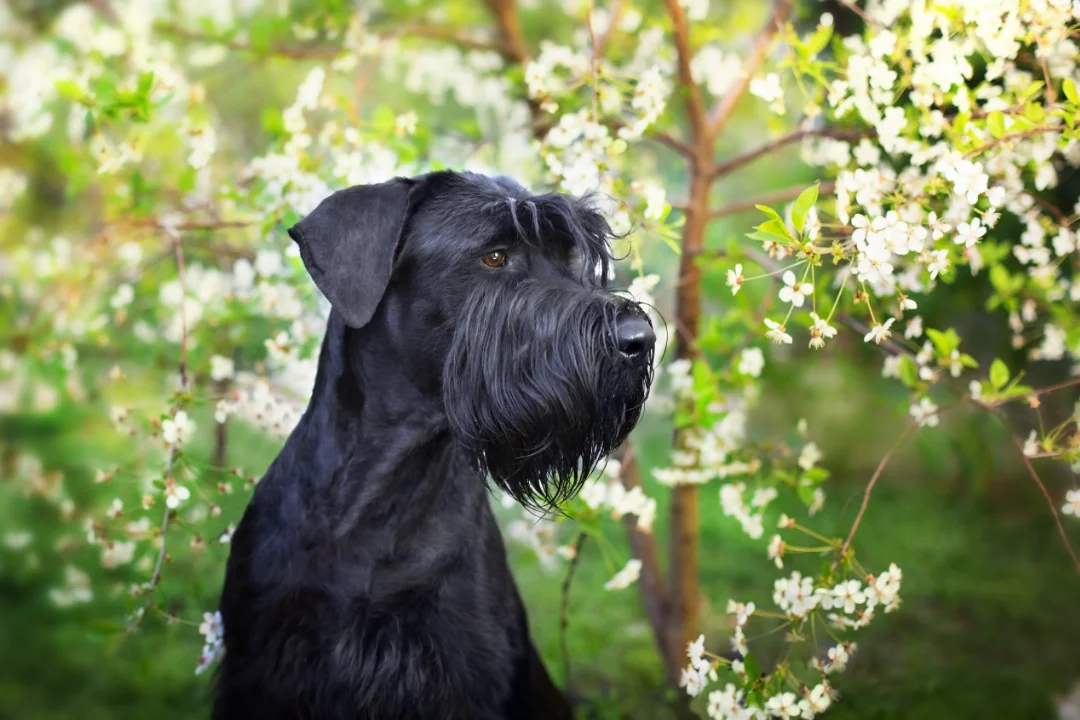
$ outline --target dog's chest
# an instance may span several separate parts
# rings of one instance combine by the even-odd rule
[[[473,719],[500,718],[526,665],[527,631],[519,609],[485,598],[480,602],[464,585],[451,582],[436,590],[400,594],[390,602],[372,602],[368,599],[330,600],[316,612],[322,618],[316,643],[322,673],[341,695],[354,698],[356,705],[378,717],[380,712],[390,713],[392,708],[415,707],[417,718]]]

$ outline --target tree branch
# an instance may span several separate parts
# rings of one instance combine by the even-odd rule
[[[195,32],[171,23],[159,23],[155,25],[155,30],[187,41],[222,45],[239,52],[252,53],[258,55],[270,55],[298,59],[317,59],[326,60],[333,59],[342,54],[342,49],[311,46],[273,46],[263,49],[255,47],[248,43],[231,38],[213,36]]]
[[[848,131],[826,128],[797,129],[796,130],[738,155],[722,163],[715,165],[712,174],[713,178],[722,177],[739,169],[759,158],[783,147],[800,141],[808,137],[826,137],[851,142],[874,135],[874,130],[860,131]]]
[[[511,49],[502,42],[472,38],[463,33],[462,29],[427,25],[419,25],[417,26],[408,26],[394,30],[392,34],[399,37],[412,37],[433,39],[445,41],[468,50],[487,51],[495,52],[510,60],[514,60]]]
[[[803,185],[791,187],[769,192],[752,199],[732,202],[713,210],[708,216],[711,220],[754,210],[757,205],[769,205],[774,203],[783,202],[795,199],[807,187]],[[821,182],[819,188],[819,196],[824,196],[833,193],[835,189],[835,182],[831,181]]]
[[[694,158],[694,150],[689,144],[669,134],[662,132],[652,132],[646,136],[674,150],[685,157],[690,158]]]
[[[507,60],[524,66],[531,58],[522,32],[517,10],[516,0],[485,0],[494,18],[502,38],[503,55]]]
[[[673,35],[677,53],[677,62],[679,82],[686,94],[685,98],[692,136],[696,139],[707,137],[707,128],[705,110],[700,89],[694,81],[691,69],[692,53],[689,36],[689,25],[684,11],[678,0],[666,0],[666,5],[673,24]]]
[[[774,36],[779,28],[787,19],[791,13],[794,5],[794,0],[776,0],[770,17],[766,24],[758,34],[750,51],[745,57],[742,67],[742,75],[739,79],[723,98],[719,98],[707,116],[707,135],[711,138],[717,137],[731,117],[748,88],[751,81],[760,69],[766,58]]]

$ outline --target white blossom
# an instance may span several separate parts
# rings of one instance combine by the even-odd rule
[[[638,558],[633,558],[628,561],[626,565],[604,584],[605,590],[617,590],[624,589],[628,587],[638,580],[642,564]]]

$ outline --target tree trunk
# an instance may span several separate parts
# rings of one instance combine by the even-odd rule
[[[677,683],[680,670],[685,664],[685,649],[696,635],[700,599],[697,564],[699,519],[697,487],[693,485],[681,485],[673,489],[670,521],[671,525],[670,555],[671,575],[671,613],[669,633],[667,667],[670,681]],[[692,359],[695,354],[701,307],[701,272],[696,260],[702,252],[708,219],[708,197],[711,182],[708,169],[693,162],[686,221],[684,228],[675,310],[677,328],[675,353],[678,359]],[[684,433],[676,429],[674,440],[675,448],[682,448],[685,441]]]

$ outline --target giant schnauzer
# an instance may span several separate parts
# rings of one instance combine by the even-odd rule
[[[653,329],[641,307],[608,291],[611,230],[589,201],[558,194],[533,195],[507,178],[443,171],[335,192],[289,231],[309,273],[332,307],[310,405],[256,490],[233,538],[222,597],[225,654],[217,676],[215,719],[485,720],[572,717],[569,703],[555,687],[532,644],[524,610],[489,501],[485,476],[525,506],[552,509],[574,493],[600,460],[622,442],[638,420],[652,378]]]

